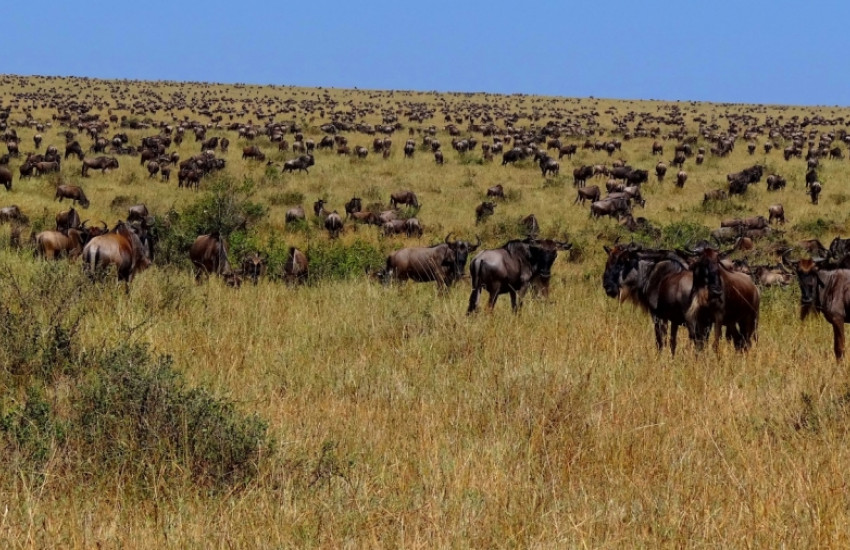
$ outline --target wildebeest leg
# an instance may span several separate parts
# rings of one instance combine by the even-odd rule
[[[671,355],[675,355],[676,350],[677,346],[677,335],[679,326],[675,323],[671,323],[670,330],[670,339]]]
[[[665,343],[667,332],[667,321],[658,317],[654,317],[653,320],[655,331],[657,350],[662,350],[665,345]]]
[[[510,289],[509,292],[513,312],[516,313],[518,310],[520,303],[517,291],[513,289]]]
[[[833,324],[834,340],[834,351],[836,360],[841,360],[843,356],[845,343],[844,322],[843,318],[836,321],[829,321]]]
[[[473,287],[473,289],[469,299],[469,304],[467,314],[473,313],[477,308],[478,302],[480,295],[481,291],[481,287]]]

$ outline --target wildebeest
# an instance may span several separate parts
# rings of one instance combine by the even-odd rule
[[[399,234],[405,232],[405,220],[399,219],[394,219],[383,223],[382,227],[383,235],[388,236]]]
[[[477,206],[475,210],[475,214],[476,224],[480,223],[488,217],[493,215],[496,204],[492,202],[488,201],[484,201]]]
[[[784,208],[782,204],[775,204],[768,207],[769,217],[769,223],[773,223],[774,219],[781,223],[785,225],[785,217]]]
[[[354,213],[362,211],[362,202],[361,198],[357,197],[353,197],[343,206],[345,207],[346,217],[350,217]]]
[[[128,212],[128,216],[127,221],[132,222],[136,221],[146,223],[149,216],[149,212],[145,204],[137,204],[129,207]]]
[[[494,186],[487,189],[486,194],[487,197],[492,197],[505,198],[503,185],[498,184]]]
[[[43,161],[39,162],[35,162],[33,165],[35,170],[35,176],[40,176],[48,173],[52,173],[59,172],[60,168],[60,163],[57,161]]]
[[[785,178],[779,175],[775,174],[771,174],[766,179],[768,191],[777,191],[781,189],[785,188],[787,183]]]
[[[65,231],[71,228],[76,228],[80,226],[80,219],[76,210],[73,207],[66,211],[61,211],[55,216],[56,224],[56,231]]]
[[[343,221],[335,209],[325,218],[324,225],[325,229],[329,232],[331,238],[336,239],[339,235],[343,228]]]
[[[411,237],[415,235],[419,237],[423,236],[423,230],[419,220],[414,217],[404,220],[404,231],[407,237]]]
[[[628,198],[618,197],[613,199],[604,198],[598,201],[592,202],[590,206],[590,210],[591,216],[595,218],[605,216],[616,218],[622,215],[631,213]]]
[[[285,214],[285,220],[287,224],[301,220],[305,220],[306,218],[305,211],[301,205],[288,209]]]
[[[573,173],[574,179],[574,186],[579,187],[585,184],[587,179],[593,176],[593,166],[586,165],[574,169]]]
[[[74,141],[66,145],[65,153],[64,158],[66,159],[73,154],[77,156],[81,162],[84,158],[84,153],[78,141]]]
[[[562,146],[559,150],[559,154],[558,158],[560,159],[566,155],[570,160],[572,156],[577,152],[577,144],[567,144],[569,145]]]
[[[667,165],[662,162],[656,164],[655,170],[658,181],[662,182],[666,174],[667,170]]]
[[[816,181],[811,184],[807,193],[811,196],[811,203],[817,205],[819,201],[819,195],[822,189],[820,182]]]
[[[703,203],[711,201],[716,201],[727,200],[729,197],[727,191],[720,189],[715,189],[704,193]]]
[[[390,208],[396,208],[400,205],[408,205],[418,209],[420,208],[420,204],[415,193],[409,190],[403,190],[392,193],[390,199]]]
[[[657,154],[662,155],[664,150],[662,143],[661,145],[658,141],[654,141],[652,145],[652,154],[655,155]]]
[[[87,208],[90,206],[90,202],[83,191],[79,186],[67,185],[61,185],[56,188],[55,199],[62,203],[63,199],[68,198],[72,200],[72,205],[75,205],[78,201],[83,208]]]
[[[100,169],[104,174],[107,169],[119,169],[119,164],[117,159],[113,157],[108,157],[102,156],[92,159],[83,159],[81,173],[83,177],[88,177],[88,169]]]
[[[116,265],[118,280],[125,281],[128,285],[137,274],[145,269],[150,265],[152,256],[152,246],[151,241],[147,240],[147,246],[131,225],[123,221],[119,221],[115,227],[108,233],[94,237],[84,246],[82,253],[84,265],[92,274],[96,269]]]
[[[434,152],[434,159],[436,164],[439,165],[443,165],[444,163],[444,156],[442,151],[440,150]]]
[[[533,237],[537,236],[540,230],[539,223],[535,215],[532,213],[525,217],[520,220],[519,225],[526,231],[526,235]]]
[[[315,163],[313,155],[309,154],[306,154],[292,160],[286,161],[283,166],[283,172],[292,172],[296,170],[300,171],[304,171],[309,174],[308,168]]]
[[[720,262],[720,252],[709,246],[698,252],[690,267],[693,273],[692,302],[687,312],[686,317],[697,348],[701,348],[707,340],[710,329],[714,325],[715,333],[714,341],[715,349],[719,346],[722,326],[726,329],[726,338],[732,340],[737,350],[742,351],[750,348],[758,327],[760,296],[759,290],[747,275],[729,270]]]
[[[444,291],[463,276],[468,255],[480,246],[480,240],[474,245],[462,240],[450,240],[451,232],[442,243],[429,247],[422,247],[404,248],[394,252],[387,257],[385,268],[378,274],[385,283],[392,279],[403,281],[408,279],[417,282],[436,282],[439,290]]]
[[[242,262],[242,275],[250,279],[257,286],[259,277],[265,274],[267,261],[266,257],[256,252],[252,252],[245,257]]]
[[[688,176],[687,172],[683,171],[685,170],[681,170],[677,173],[677,177],[676,186],[680,188],[683,188],[687,180]]]
[[[547,173],[551,175],[559,175],[559,163],[554,159],[545,154],[541,154],[539,158],[539,166],[542,172],[543,177],[546,177]]]
[[[294,246],[289,248],[287,259],[283,266],[284,280],[289,284],[306,282],[308,277],[308,261],[306,255]]]
[[[257,145],[254,145],[243,147],[242,159],[246,159],[246,158],[264,161],[266,158],[264,154]]]
[[[514,163],[519,160],[525,158],[525,154],[523,150],[519,147],[515,147],[503,153],[502,160],[502,166]]]
[[[28,220],[17,205],[12,205],[0,208],[0,223],[14,222],[24,223],[28,223]]]
[[[470,264],[472,287],[467,314],[473,313],[477,308],[481,291],[486,289],[489,295],[488,306],[492,310],[500,294],[508,293],[511,299],[512,309],[516,312],[521,305],[523,297],[529,286],[534,281],[540,284],[543,295],[547,297],[551,270],[559,250],[569,250],[572,245],[564,242],[549,240],[538,240],[531,237],[522,240],[511,240],[498,249],[484,250],[478,253]]]
[[[7,191],[11,191],[13,177],[10,169],[6,166],[0,166],[0,185],[3,185]]]
[[[194,274],[196,282],[200,282],[202,277],[214,274],[221,276],[229,286],[239,286],[241,281],[230,265],[228,257],[227,244],[218,231],[210,234],[198,236],[190,248],[189,256],[194,268]]]
[[[814,311],[820,312],[833,327],[834,349],[834,355],[838,361],[843,358],[845,347],[845,332],[844,325],[848,320],[848,312],[850,312],[850,269],[839,269],[829,264],[823,259],[802,259],[798,261],[788,260],[787,253],[783,257],[783,261],[791,266],[795,271],[801,292],[801,302],[800,317],[802,321]]]
[[[63,256],[73,259],[79,256],[82,252],[89,239],[89,234],[84,227],[79,229],[75,227],[60,231],[48,230],[40,232],[34,237],[35,243],[35,255],[47,259],[57,259]]]
[[[584,204],[588,200],[595,202],[599,200],[601,195],[600,192],[600,188],[596,185],[591,186],[581,187],[577,189],[577,197],[573,204],[579,203]]]
[[[324,207],[326,203],[325,199],[320,198],[314,202],[313,206],[314,214],[315,216],[323,219],[327,217],[328,213]]]

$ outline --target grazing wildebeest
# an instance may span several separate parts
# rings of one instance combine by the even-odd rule
[[[403,190],[392,193],[390,199],[390,208],[396,208],[400,205],[408,205],[418,209],[420,208],[420,204],[415,193],[409,190]]]
[[[7,191],[11,191],[13,176],[11,170],[6,166],[0,166],[0,183],[5,187]]]
[[[128,286],[136,274],[144,270],[150,265],[152,256],[152,243],[149,239],[144,240],[131,225],[123,221],[119,221],[115,227],[108,233],[94,237],[83,248],[82,255],[85,268],[92,272],[99,268],[105,268],[114,264],[117,268],[118,281],[125,281]]]
[[[73,207],[66,211],[61,211],[55,216],[56,224],[56,231],[64,231],[71,228],[76,228],[80,226],[80,219],[76,210]]]
[[[568,145],[562,146],[559,150],[559,160],[566,155],[571,160],[572,155],[577,153],[577,144],[569,144]]]
[[[587,179],[593,176],[593,166],[582,166],[574,169],[573,173],[574,179],[574,187],[584,186]]]
[[[146,167],[149,173],[149,178],[154,178],[160,170],[160,164],[156,161],[152,160],[148,162]]]
[[[394,219],[383,223],[382,228],[383,233],[385,236],[389,236],[403,233],[405,230],[405,220],[399,219]]]
[[[21,223],[28,223],[28,219],[21,211],[17,204],[0,208],[0,223],[12,222],[15,221]]]
[[[292,160],[286,161],[283,166],[283,172],[292,172],[295,170],[302,171],[302,170],[309,174],[308,168],[315,163],[313,155],[309,154],[306,154]]]
[[[475,210],[476,224],[481,223],[485,219],[490,216],[494,214],[494,210],[496,206],[494,202],[485,201],[478,205]]]
[[[301,205],[288,209],[285,214],[285,220],[287,224],[301,220],[305,220],[306,218],[305,211]]]
[[[346,217],[350,217],[354,213],[362,211],[362,202],[361,198],[357,197],[353,197],[343,206],[345,207]]]
[[[770,205],[768,209],[769,213],[769,223],[773,223],[774,219],[781,223],[785,225],[785,215],[783,205],[779,204],[773,204],[775,205]]]
[[[492,197],[505,198],[503,185],[498,184],[494,186],[487,189],[486,194],[487,197]]]
[[[681,170],[677,173],[677,177],[676,186],[680,188],[683,188],[685,183],[686,183],[688,176],[687,172],[683,171],[685,170]]]
[[[74,141],[66,145],[65,153],[64,158],[66,159],[72,154],[77,156],[81,162],[84,158],[84,153],[81,146],[78,141]]]
[[[781,189],[785,188],[787,183],[785,178],[779,175],[775,174],[771,174],[766,179],[768,191],[777,191]]]
[[[692,302],[687,312],[686,317],[697,348],[701,349],[706,342],[712,325],[715,329],[714,346],[718,350],[722,327],[726,328],[726,338],[733,341],[736,350],[743,351],[748,350],[756,337],[759,315],[760,293],[750,277],[744,274],[731,271],[721,263],[720,252],[710,247],[706,247],[697,253],[690,266],[693,273]]]
[[[35,243],[35,255],[47,259],[58,259],[64,255],[73,260],[81,254],[90,237],[89,233],[83,225],[81,228],[70,228],[63,231],[46,230],[39,233],[34,237]]]
[[[818,199],[822,189],[821,185],[818,181],[814,181],[810,186],[808,193],[811,197],[811,203],[817,205],[818,203]]]
[[[369,211],[364,212],[356,212],[351,214],[351,218],[356,224],[379,225],[383,225],[377,214],[373,212]]]
[[[704,196],[703,202],[726,200],[729,198],[727,191],[720,189],[716,189],[706,192]]]
[[[666,174],[667,170],[667,165],[662,162],[656,164],[655,170],[658,181],[662,182]]]
[[[595,202],[599,200],[601,195],[600,188],[596,185],[591,186],[581,187],[577,189],[577,195],[576,199],[573,203],[581,203],[582,205],[588,200]]]
[[[102,156],[92,159],[83,159],[82,164],[81,173],[83,177],[88,177],[88,169],[100,169],[104,173],[109,169],[119,169],[119,164],[117,159],[113,157],[108,157]]]
[[[290,247],[287,259],[283,267],[284,279],[288,284],[299,283],[306,283],[308,276],[308,261],[306,255],[301,251],[295,247]]]
[[[662,350],[666,343],[669,323],[670,331],[670,344],[672,355],[676,352],[678,327],[687,325],[686,314],[691,304],[691,295],[693,283],[693,275],[684,261],[674,253],[664,250],[645,250],[637,245],[616,245],[611,248],[603,247],[608,256],[603,276],[603,287],[607,295],[612,298],[619,298],[620,302],[629,300],[649,312],[653,323],[658,351]]]
[[[652,153],[653,155],[660,154],[658,155],[663,155],[664,149],[662,143],[661,145],[658,141],[654,141],[652,145]]]
[[[802,259],[798,261],[789,260],[786,253],[783,257],[783,261],[791,266],[795,271],[801,291],[801,304],[800,317],[802,321],[813,312],[820,312],[833,327],[834,347],[834,354],[837,361],[843,358],[845,347],[845,334],[844,325],[848,320],[848,312],[850,312],[850,269],[841,269],[829,264],[823,259]]]
[[[245,159],[247,158],[262,161],[264,161],[266,158],[264,154],[257,145],[252,145],[243,148],[242,158]]]
[[[564,242],[549,240],[538,240],[531,237],[522,240],[512,240],[498,249],[484,250],[475,256],[470,265],[472,287],[467,314],[473,313],[477,308],[481,291],[487,289],[489,296],[488,306],[491,311],[494,307],[499,295],[508,293],[511,299],[512,309],[516,312],[521,305],[523,297],[529,285],[533,282],[540,283],[543,296],[548,296],[549,281],[551,277],[551,268],[557,256],[558,250],[569,250],[572,245]]]
[[[60,168],[60,163],[57,161],[42,161],[33,163],[35,174],[36,176],[40,176],[48,173],[52,173],[59,172]]]
[[[196,282],[200,282],[203,277],[214,273],[221,276],[229,286],[239,287],[241,280],[231,267],[228,258],[227,243],[217,231],[209,234],[198,236],[190,248],[189,256],[194,268],[194,274]]]
[[[259,277],[265,274],[267,261],[265,256],[253,251],[243,259],[242,266],[242,275],[245,277],[250,278],[254,285],[257,285]]]
[[[80,187],[71,185],[61,185],[56,188],[55,199],[62,203],[63,199],[68,198],[72,200],[72,205],[75,205],[79,200],[79,202],[83,208],[89,208],[90,203],[82,189]]]
[[[480,246],[480,238],[475,246],[463,240],[450,240],[451,232],[442,243],[429,247],[422,247],[404,248],[392,253],[387,257],[385,269],[378,274],[384,282],[394,279],[402,281],[407,280],[418,282],[436,282],[439,290],[444,291],[463,276],[468,255]]]
[[[613,218],[617,218],[622,215],[630,214],[631,210],[628,199],[624,197],[615,197],[610,199],[606,197],[598,201],[592,202],[590,206],[590,213],[592,217],[596,218],[604,216],[608,216]]]
[[[408,238],[414,235],[421,237],[423,234],[423,230],[419,220],[414,217],[405,220],[404,225],[404,232]]]
[[[335,209],[325,218],[324,225],[325,229],[329,232],[331,238],[336,239],[339,235],[343,228],[343,221]]]

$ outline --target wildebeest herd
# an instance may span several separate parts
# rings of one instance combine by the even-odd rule
[[[827,248],[816,240],[796,241],[785,238],[786,206],[793,216],[791,190],[818,206],[831,164],[844,160],[842,145],[850,142],[844,117],[776,115],[738,109],[708,115],[677,103],[639,110],[600,109],[595,101],[579,109],[541,102],[530,108],[460,97],[442,104],[387,98],[383,106],[369,100],[344,107],[326,91],[301,99],[245,100],[240,106],[225,91],[209,89],[193,95],[132,94],[119,83],[103,83],[109,93],[81,95],[42,90],[8,94],[0,113],[0,129],[7,151],[0,159],[0,183],[11,193],[30,186],[26,182],[42,179],[54,184],[53,201],[71,200],[71,208],[56,214],[56,227],[32,233],[30,241],[37,256],[80,258],[87,271],[112,266],[126,284],[155,261],[157,215],[140,202],[113,224],[93,223],[75,210],[111,200],[82,183],[102,182],[131,170],[142,170],[146,181],[170,182],[174,170],[178,187],[199,191],[217,174],[257,166],[276,177],[311,179],[326,177],[325,167],[348,157],[352,166],[362,167],[395,159],[412,167],[423,150],[441,171],[460,165],[469,173],[521,174],[524,180],[555,187],[571,182],[575,193],[562,200],[562,208],[586,208],[588,226],[626,237],[627,245],[609,241],[602,285],[607,295],[631,300],[651,314],[658,347],[676,348],[678,327],[684,327],[697,348],[703,348],[714,329],[715,346],[724,335],[738,350],[747,350],[757,341],[761,287],[800,284],[802,313],[819,310],[835,328],[835,356],[843,356],[844,293],[850,295],[850,263],[840,238]],[[422,186],[397,185],[377,200],[374,192],[340,200],[339,194],[322,196],[312,205],[316,223],[333,240],[364,226],[377,227],[376,238],[424,239],[432,246],[409,246],[390,252],[381,268],[370,271],[376,280],[434,281],[441,295],[468,274],[471,284],[467,312],[476,312],[481,292],[487,289],[491,308],[500,294],[508,294],[516,311],[529,287],[547,296],[557,253],[575,245],[551,229],[553,220],[526,211],[510,219],[514,234],[493,232],[494,220],[504,221],[521,193],[515,177],[480,189],[476,201],[466,204],[468,233],[485,235],[490,248],[445,234],[438,195]],[[235,288],[245,279],[257,284],[268,272],[269,254],[259,249],[243,251],[231,260],[227,235],[210,228],[183,250],[198,281],[213,273]],[[643,213],[662,197],[678,197],[695,186],[701,190],[692,207],[700,212],[722,212],[708,242],[695,239],[678,248],[662,247],[663,227]],[[310,249],[290,246],[277,277],[292,283],[308,282]],[[0,209],[0,222],[13,223],[11,239],[21,245],[21,230],[37,212],[14,205]],[[764,155],[728,169],[725,180],[705,178],[706,170],[723,168],[743,141],[748,156]],[[787,198],[759,212],[748,211],[747,198],[761,182],[764,192]],[[302,204],[286,204],[285,226],[308,228],[312,222]],[[776,256],[777,262],[754,264],[736,256]],[[394,157],[393,137],[404,133],[399,157]]]

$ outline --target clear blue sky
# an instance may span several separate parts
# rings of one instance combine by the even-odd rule
[[[818,105],[850,105],[850,54],[846,41],[850,2],[813,0],[760,2],[717,0],[711,2],[635,0],[537,2],[473,1],[289,1],[147,0],[127,2],[12,1],[4,7],[0,73],[269,84],[349,88],[466,91],[644,99],[673,99]]]

